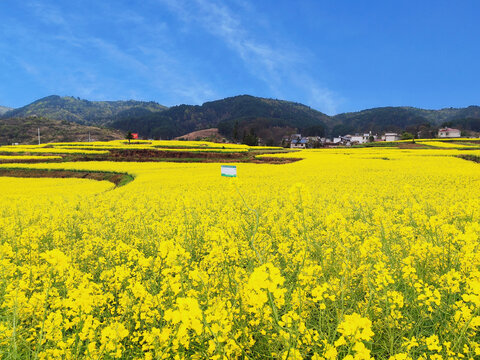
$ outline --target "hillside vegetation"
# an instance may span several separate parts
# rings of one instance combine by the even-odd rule
[[[167,108],[155,102],[147,102],[130,100],[126,101],[90,101],[72,97],[61,97],[56,95],[52,95],[38,100],[26,106],[6,112],[3,116],[5,118],[21,118],[34,115],[43,117],[54,120],[65,120],[85,125],[104,125],[111,122],[119,117],[128,116],[132,114],[140,114],[146,110],[153,112],[163,111]]]
[[[458,127],[463,130],[467,130],[480,131],[480,127],[476,126],[474,121],[464,121],[467,119],[480,119],[480,106],[470,106],[466,108],[449,108],[438,110],[428,110],[411,107],[384,107],[368,109],[363,111],[339,114],[333,117],[338,124],[332,128],[332,134],[336,135],[366,131],[370,130],[374,132],[393,131],[400,132],[405,130],[409,130],[413,132],[424,131],[428,132],[430,128],[442,126],[446,125]]]
[[[268,145],[279,145],[283,137],[295,133],[300,133],[305,136],[337,136],[371,131],[377,133],[392,131],[400,133],[404,131],[427,138],[435,137],[439,126],[447,126],[459,128],[466,134],[470,132],[480,132],[480,106],[471,106],[464,108],[449,108],[438,110],[429,110],[411,107],[381,107],[330,116],[300,103],[242,95],[209,102],[199,105],[188,105],[184,104],[168,108],[155,102],[133,101],[90,101],[72,97],[62,97],[53,95],[38,100],[21,108],[10,110],[1,115],[1,111],[6,108],[0,107],[0,118],[23,118],[37,116],[53,120],[63,120],[76,124],[103,126],[127,132],[139,133],[140,138],[171,139],[201,130],[217,128],[220,136],[232,141],[254,144],[255,139],[260,138]]]
[[[41,138],[42,143],[49,142],[87,141],[89,137],[93,140],[104,141],[119,139],[124,139],[124,134],[118,130],[82,125],[63,120],[54,120],[37,117],[29,118],[18,118],[0,119],[0,145],[15,143],[28,144],[38,144],[38,128],[40,128]]]
[[[115,128],[123,130],[134,130],[147,137],[154,138],[171,138],[206,128],[218,128],[221,134],[229,138],[240,139],[245,132],[253,131],[265,138],[282,136],[283,133],[290,133],[296,129],[304,131],[315,129],[319,134],[327,132],[332,122],[330,117],[305,105],[292,102],[243,95],[205,103],[201,106],[185,105],[174,106],[164,111],[139,116],[131,115],[110,124]]]

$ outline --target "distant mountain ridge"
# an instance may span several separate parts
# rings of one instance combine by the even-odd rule
[[[31,116],[39,116],[55,120],[66,120],[85,125],[104,125],[111,122],[119,116],[122,117],[122,113],[130,114],[131,112],[147,110],[151,112],[162,111],[168,108],[155,102],[148,102],[131,100],[125,101],[90,101],[68,96],[51,95],[35,101],[23,107],[8,111],[3,114],[2,118],[23,118]]]
[[[13,110],[13,109],[8,107],[2,106],[0,106],[0,116],[11,110]]]
[[[139,133],[140,137],[170,139],[203,129],[218,128],[221,135],[231,140],[240,141],[249,135],[254,134],[270,144],[279,144],[283,136],[296,132],[306,135],[333,136],[372,131],[378,133],[389,131],[401,132],[406,131],[425,136],[434,136],[438,127],[446,125],[467,131],[480,132],[480,106],[472,106],[461,108],[448,108],[437,110],[430,110],[404,106],[396,107],[381,107],[330,116],[302,104],[288,101],[243,95],[207,102],[201,105],[179,105],[168,108],[155,102],[135,101],[90,101],[72,97],[62,97],[53,95],[38,100],[21,108],[6,111],[0,118],[6,119],[14,117],[21,118],[37,116],[55,120],[64,120],[80,124],[104,126],[125,132],[130,131]]]
[[[302,104],[280,100],[255,97],[248,95],[241,95],[215,101],[207,102],[201,105],[184,105],[174,106],[162,112],[147,114],[140,116],[128,116],[113,122],[112,127],[126,131],[134,129],[144,136],[155,138],[171,138],[207,128],[218,128],[221,134],[229,138],[235,138],[235,128],[237,132],[237,140],[241,140],[243,133],[253,131],[263,138],[272,137],[284,132],[290,132],[295,129],[308,130],[316,129],[321,136],[332,124],[329,116]]]
[[[480,127],[467,128],[461,127],[461,121],[465,120],[469,123],[474,119],[480,119],[480,106],[470,106],[465,108],[448,108],[437,110],[429,110],[412,107],[382,107],[363,110],[358,112],[344,113],[333,116],[333,119],[338,123],[331,130],[333,135],[367,131],[379,132],[386,131],[395,131],[400,132],[406,130],[414,131],[423,128],[431,128],[445,125],[458,126],[465,130],[480,131]]]

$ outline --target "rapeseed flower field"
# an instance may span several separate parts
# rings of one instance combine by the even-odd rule
[[[0,357],[43,359],[266,359],[479,359],[480,351],[480,164],[455,157],[460,154],[477,154],[478,150],[368,148],[308,150],[275,156],[300,157],[304,160],[282,165],[245,163],[237,164],[238,178],[221,178],[219,163],[88,162],[0,165],[7,167],[128,172],[136,178],[127,185],[116,188],[110,182],[76,179],[38,179],[0,178]]]

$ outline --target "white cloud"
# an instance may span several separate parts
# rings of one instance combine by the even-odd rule
[[[197,104],[222,96],[215,89],[215,79],[204,76],[204,59],[192,57],[188,58],[177,42],[175,35],[183,29],[169,27],[170,23],[156,18],[153,22],[149,14],[136,8],[119,4],[112,6],[100,2],[84,13],[75,12],[52,1],[31,1],[21,6],[43,24],[55,25],[38,37],[34,30],[35,24],[12,18],[0,27],[8,40],[0,41],[0,55],[10,53],[8,42],[14,40],[30,55],[12,60],[47,90],[56,93],[65,91],[71,94],[87,95],[91,97],[119,96],[158,93],[157,101],[172,105],[180,102]],[[334,113],[340,100],[337,94],[312,76],[309,70],[315,65],[309,60],[308,49],[300,49],[269,32],[268,17],[256,14],[255,4],[246,0],[231,0],[228,4],[219,0],[154,0],[153,10],[159,1],[174,13],[189,32],[201,30],[220,40],[243,64],[245,68],[252,76],[265,84],[267,94],[255,94],[299,101],[328,113]],[[105,26],[104,21],[113,28],[127,29],[120,39],[108,33],[100,35],[94,31],[96,22]],[[148,9],[151,4],[147,4],[143,9]],[[114,75],[123,72],[121,76]]]
[[[205,30],[222,41],[242,60],[249,72],[268,86],[272,95],[276,97],[285,97],[286,93],[290,94],[292,86],[306,97],[311,105],[316,107],[320,110],[331,114],[335,112],[339,101],[336,94],[321,84],[317,84],[304,69],[308,67],[305,59],[299,58],[296,54],[309,52],[304,49],[298,49],[282,45],[274,45],[277,41],[271,38],[267,41],[260,41],[256,35],[259,30],[255,31],[249,30],[247,22],[243,18],[249,18],[249,23],[256,14],[251,3],[241,0],[235,2],[244,11],[243,16],[236,13],[223,2],[212,0],[160,0],[182,19],[187,24],[197,24]]]
[[[36,56],[18,57],[12,59],[27,74],[45,89],[42,91],[86,97],[92,100],[126,96],[143,97],[148,96],[151,100],[151,95],[140,95],[157,91],[158,96],[155,100],[172,106],[178,102],[193,103],[202,103],[217,95],[208,83],[203,82],[192,70],[185,69],[183,61],[163,49],[175,45],[169,37],[167,24],[160,21],[150,22],[146,18],[149,14],[139,13],[129,6],[98,4],[88,11],[88,16],[83,13],[66,12],[65,8],[53,2],[43,1],[31,1],[21,6],[36,22],[56,26],[50,30],[43,32],[40,38],[32,29],[32,24],[24,21],[12,21],[0,25],[0,30],[5,29],[9,39],[13,39],[32,55],[39,50],[43,59],[40,63]],[[104,21],[113,26],[131,25],[131,30],[126,32],[120,40],[107,34],[101,36],[90,30],[96,22]],[[4,50],[8,53],[9,44],[0,42],[0,56]],[[125,76],[117,77],[108,74],[110,69],[114,73],[123,72]],[[45,61],[50,55],[54,55],[53,62]]]

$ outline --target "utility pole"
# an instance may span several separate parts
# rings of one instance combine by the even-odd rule
[[[41,143],[40,138],[40,128],[38,128],[38,145],[42,144]]]
[[[91,142],[90,131],[89,133],[88,136],[89,134],[88,138],[88,142]]]

